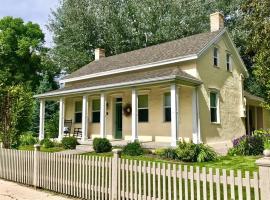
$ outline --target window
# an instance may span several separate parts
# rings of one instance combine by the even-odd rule
[[[213,62],[214,66],[218,66],[218,53],[219,55],[218,48],[216,47],[214,47],[213,56]]]
[[[226,56],[226,63],[227,71],[231,72],[232,70],[232,63],[231,54],[227,53]]]
[[[211,118],[211,122],[215,123],[219,123],[219,100],[218,93],[216,92],[210,92],[210,110]]]
[[[92,122],[95,123],[99,123],[100,121],[100,101],[99,99],[96,99],[92,100]]]
[[[138,122],[148,122],[148,95],[139,95],[138,98]]]
[[[75,104],[75,123],[81,123],[82,121],[82,101],[76,101]]]
[[[171,120],[171,98],[170,93],[165,93],[164,96],[164,121],[166,122],[170,122]]]

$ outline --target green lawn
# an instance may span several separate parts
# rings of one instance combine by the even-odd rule
[[[59,152],[65,150],[63,147],[59,147],[45,148],[41,146],[41,147],[40,151],[43,152]],[[21,146],[17,149],[20,150],[32,151],[34,150],[34,146],[33,145],[30,145],[26,146]]]
[[[217,168],[231,170],[236,170],[240,169],[242,172],[246,171],[250,171],[250,172],[254,171],[258,171],[258,167],[254,162],[262,156],[220,156],[218,160],[216,161],[197,163],[199,162],[193,163],[188,163],[179,161],[164,159],[158,157],[150,154],[150,155],[137,156],[131,157],[133,156],[128,156],[122,155],[121,157],[125,159],[139,160],[146,161],[166,163],[170,163],[181,164],[191,166],[195,166],[211,168]],[[90,153],[85,153],[81,155],[94,156],[103,156],[108,157],[112,156],[112,153],[102,153],[88,152]]]

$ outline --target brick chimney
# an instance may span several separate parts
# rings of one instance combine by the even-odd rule
[[[224,15],[220,12],[214,12],[216,13],[212,13],[210,16],[210,26],[211,32],[217,31],[224,28]]]
[[[95,48],[95,61],[97,61],[105,57],[105,50],[101,48],[97,48],[96,50]]]

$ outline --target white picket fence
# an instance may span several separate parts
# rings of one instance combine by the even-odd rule
[[[239,169],[236,174],[231,170],[219,169],[192,167],[154,162],[150,162],[122,159],[115,153],[113,158],[109,157],[102,157],[48,153],[0,149],[0,178],[18,182],[34,186],[85,199],[105,200],[109,199],[152,200],[200,200],[213,199],[222,200],[235,199],[260,200],[260,186],[257,171],[251,174],[247,170],[242,177],[242,173]]]

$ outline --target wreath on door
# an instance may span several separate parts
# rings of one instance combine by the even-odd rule
[[[127,117],[131,115],[132,111],[132,108],[130,103],[127,103],[123,108],[123,112],[126,117],[127,115]]]

